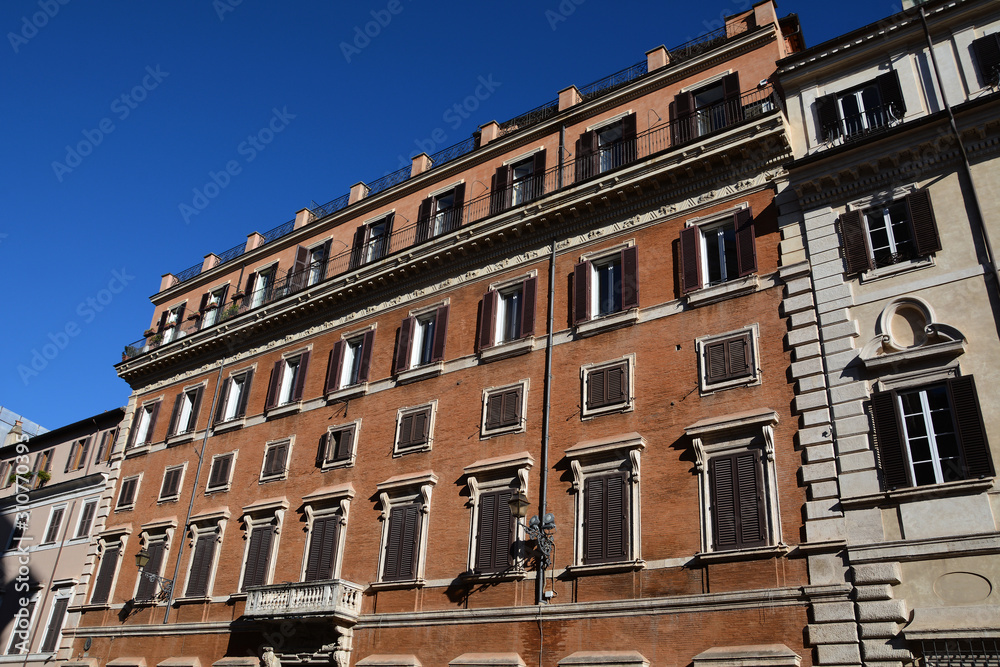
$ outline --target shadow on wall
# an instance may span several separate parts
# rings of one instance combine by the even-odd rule
[[[4,654],[26,653],[30,642],[44,611],[38,607],[39,598],[43,596],[43,583],[32,567],[28,540],[21,541],[20,537],[27,525],[14,525],[22,517],[16,512],[0,516],[0,544],[5,547],[2,557],[3,596],[0,606],[0,650]]]

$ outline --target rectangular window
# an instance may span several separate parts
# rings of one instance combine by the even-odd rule
[[[77,440],[72,443],[64,472],[71,472],[84,468],[87,462],[92,436],[88,436]]]
[[[431,238],[452,232],[461,226],[464,201],[465,184],[461,183],[452,188],[439,192],[422,201],[418,213],[417,219],[416,242],[421,243]]]
[[[271,300],[271,296],[275,281],[276,267],[273,266],[255,273],[252,273],[248,276],[247,287],[248,296],[250,301],[250,308],[256,308]]]
[[[63,519],[67,508],[64,506],[52,508],[42,544],[52,544],[58,541]]]
[[[709,286],[724,283],[755,273],[757,269],[753,216],[750,208],[743,208],[736,211],[731,217],[686,227],[680,234],[679,252],[682,277],[682,291],[686,293]]]
[[[287,472],[287,464],[291,441],[286,440],[279,442],[266,444],[264,459],[261,474],[261,481],[270,481],[276,479],[283,479]]]
[[[361,226],[356,231],[352,251],[350,268],[355,268],[381,259],[389,253],[394,213],[390,213],[386,216]]]
[[[193,388],[183,391],[176,397],[170,425],[168,435],[179,435],[195,431],[200,410],[203,386]]]
[[[759,379],[756,360],[756,325],[746,329],[729,333],[696,339],[701,390],[705,392],[756,383]]]
[[[491,214],[495,214],[538,198],[544,194],[545,150],[541,149],[529,156],[499,167],[493,177],[491,191]]]
[[[679,93],[670,104],[671,130],[672,144],[679,145],[732,125],[743,120],[744,114],[741,98],[738,72],[731,72],[718,79]]]
[[[514,536],[514,521],[508,504],[513,494],[510,489],[480,493],[478,504],[477,537],[475,559],[475,571],[483,573],[501,572],[510,568],[512,561],[512,551]]]
[[[98,503],[97,499],[85,501],[82,507],[77,527],[74,538],[81,538],[89,536],[92,526]]]
[[[167,544],[164,536],[158,539],[151,539],[145,548],[149,554],[149,560],[144,569],[145,572],[160,576],[164,564]],[[158,595],[157,590],[161,585],[156,581],[140,576],[134,599],[139,602],[150,602]]]
[[[343,464],[352,464],[354,456],[356,436],[358,428],[357,423],[344,426],[330,427],[320,443],[317,458],[317,465],[322,468],[326,468]]]
[[[873,393],[871,402],[875,441],[880,467],[887,488],[930,485],[959,480],[992,476],[993,469],[973,376],[961,376],[941,383],[909,389]]]
[[[433,405],[426,405],[415,408],[410,408],[398,411],[397,424],[397,433],[395,449],[395,454],[402,454],[414,451],[422,451],[430,448],[432,437]]]
[[[361,334],[352,336],[338,341],[331,350],[327,374],[325,391],[328,393],[368,382],[374,340],[375,330],[371,329]]]
[[[227,284],[208,292],[203,295],[200,307],[201,317],[200,328],[206,328],[220,321],[219,314],[225,307],[229,285]]]
[[[160,400],[142,405],[137,411],[130,436],[129,448],[136,447],[150,444],[152,440],[160,405]]]
[[[267,410],[284,405],[295,403],[301,400],[308,367],[310,353],[306,351],[297,355],[284,358],[276,362],[272,371],[266,403]]]
[[[133,476],[124,479],[121,483],[118,500],[115,508],[119,510],[126,509],[131,509],[134,505],[140,478],[139,476]]]
[[[479,324],[479,346],[480,350],[526,338],[534,335],[535,308],[537,285],[537,277],[531,276],[515,284],[492,289],[484,295]]]
[[[495,435],[520,431],[524,429],[523,406],[525,395],[526,381],[513,386],[484,390],[483,397],[483,409],[482,432],[483,436]]]
[[[184,471],[184,465],[167,468],[165,471],[158,499],[161,503],[163,501],[176,500],[179,498],[181,483]]]
[[[209,492],[227,490],[230,484],[232,469],[235,457],[234,452],[217,455],[213,457],[206,491]]]
[[[100,564],[92,591],[91,604],[98,605],[106,604],[109,600],[112,586],[122,548],[121,542],[115,542],[104,545]]]
[[[754,449],[711,458],[709,464],[709,481],[712,498],[713,540],[713,550],[723,550],[755,547],[767,544],[766,517],[759,450]]]
[[[903,199],[859,210],[848,211],[840,217],[840,229],[843,241],[845,262],[848,274],[859,273],[907,261],[919,257],[926,257],[942,249],[929,193],[924,189],[912,193]]]
[[[818,98],[816,102],[816,109],[820,127],[820,136],[823,141],[831,141],[841,138],[859,138],[902,120],[906,109],[900,85],[898,71],[892,70],[856,88]]]
[[[198,531],[191,560],[191,567],[185,593],[186,597],[206,597],[209,593],[209,581],[219,539],[217,530],[211,530],[207,532]]]
[[[178,333],[183,323],[183,319],[186,307],[186,302],[163,311],[158,327],[157,335],[160,339],[159,344],[166,345],[179,337]]]
[[[1000,33],[993,33],[973,40],[972,46],[978,68],[983,84],[987,86],[996,86],[1000,81]]]
[[[574,269],[574,319],[577,324],[608,315],[638,307],[637,246],[628,246],[615,253],[582,260]]]
[[[224,381],[219,393],[220,397],[215,418],[215,423],[225,423],[245,416],[253,375],[253,368],[233,375]]]
[[[68,595],[55,598],[46,630],[40,648],[42,653],[50,653],[55,652],[58,647],[59,641],[65,620],[70,597]]]
[[[113,450],[117,434],[117,429],[112,429],[100,433],[100,443],[95,458],[95,465],[106,463],[110,460]]]
[[[596,412],[602,412],[631,407],[631,397],[630,358],[608,364],[594,365],[584,368],[583,372],[584,394],[584,416],[588,416]]]
[[[630,529],[628,513],[629,497],[626,473],[615,473],[610,475],[591,476],[586,479],[584,490],[584,564],[591,564],[627,560],[629,556],[629,541]]]
[[[341,516],[337,514],[328,514],[315,517],[312,522],[304,581],[310,581],[327,580],[333,577],[339,541],[339,533],[341,525]]]
[[[274,534],[274,526],[269,523],[263,525],[256,525],[252,527],[248,543],[245,567],[241,590],[245,590],[250,587],[263,585],[267,584],[271,554],[271,550]]]
[[[26,614],[23,629],[22,629],[20,620],[16,627],[11,623],[12,629],[9,638],[9,643],[7,653],[9,655],[16,655],[22,653],[21,647],[27,647],[30,636],[30,632],[35,620],[35,610],[38,600],[38,594],[35,594],[30,600],[27,607],[25,608]],[[17,632],[12,631],[17,628]]]
[[[307,285],[312,286],[322,281],[325,277],[327,264],[331,246],[331,241],[325,243],[310,249],[308,259],[308,276]]]
[[[419,548],[420,530],[420,503],[393,506],[389,513],[382,580],[387,581],[411,580],[416,578],[416,561]]]
[[[394,373],[441,361],[444,357],[448,319],[450,306],[445,304],[432,311],[405,318],[401,326],[396,351]]]
[[[575,181],[580,181],[615,169],[635,161],[636,151],[636,114],[630,113],[621,118],[592,129],[582,134],[576,145]]]

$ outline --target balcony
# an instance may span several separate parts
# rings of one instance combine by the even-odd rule
[[[772,88],[768,86],[748,91],[718,103],[695,109],[689,114],[662,123],[632,138],[626,138],[527,177],[511,182],[505,189],[486,193],[457,207],[437,212],[429,218],[401,228],[311,265],[248,294],[237,293],[229,303],[217,306],[219,311],[207,326],[204,314],[156,332],[149,331],[145,337],[126,346],[121,357],[124,362],[197,332],[217,325],[322,283],[360,269],[484,220],[521,209],[535,201],[589,180],[619,171],[638,161],[688,145],[746,122],[751,122],[776,111]]]
[[[289,583],[256,587],[247,589],[247,600],[244,616],[254,618],[279,618],[289,616],[317,615],[332,616],[342,622],[353,624],[357,621],[360,614],[362,597],[362,586],[342,580],[327,580],[315,582]]]

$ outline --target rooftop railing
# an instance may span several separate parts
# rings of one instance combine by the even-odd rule
[[[458,229],[528,204],[533,201],[594,177],[621,169],[638,160],[685,145],[776,110],[772,88],[766,87],[753,90],[715,104],[696,109],[689,115],[660,124],[632,138],[627,138],[582,155],[577,155],[538,174],[532,174],[511,183],[502,189],[485,193],[458,206],[440,211],[405,227],[392,229],[384,234],[283,277],[272,275],[262,280],[259,275],[253,292],[237,292],[229,304],[209,307],[220,311],[205,319],[204,314],[148,335],[125,347],[122,360],[128,360],[196,332],[297,293],[321,283],[448,234]]]

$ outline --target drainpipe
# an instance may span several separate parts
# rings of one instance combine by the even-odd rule
[[[962,157],[965,177],[968,181],[971,201],[974,211],[973,225],[979,229],[987,255],[987,267],[991,269],[995,282],[994,290],[998,290],[998,298],[1000,298],[1000,273],[994,260],[994,254],[992,248],[974,181],[969,158],[962,140],[952,108],[948,102],[934,50],[934,46],[929,29],[926,17],[925,8],[921,6],[919,11],[932,65],[942,101],[948,116],[951,130],[957,142]]]
[[[551,404],[552,362],[554,316],[555,269],[556,251],[556,238],[553,236],[549,263],[548,310],[545,367],[544,395],[540,479],[539,504],[539,518],[543,519],[547,511],[548,453],[549,449]],[[536,604],[543,605],[543,594],[545,583],[545,573],[543,570],[536,580]]]
[[[222,373],[226,365],[224,358],[220,365],[211,407],[209,414],[209,424],[206,429],[202,444],[197,468],[188,509],[184,522],[180,527],[181,532],[170,592],[167,602],[163,620],[163,624],[167,624],[169,620],[171,607],[175,597],[175,593],[177,589],[180,566],[186,539],[186,533],[199,487],[201,474],[207,443],[211,429],[211,421],[215,413]]]

